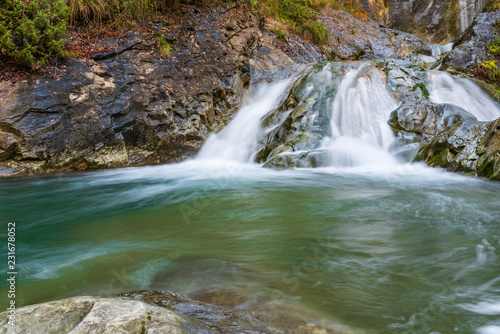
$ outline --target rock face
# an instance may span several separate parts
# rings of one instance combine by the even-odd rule
[[[412,33],[419,37],[432,42],[441,44],[451,42],[463,31],[471,24],[475,16],[480,13],[486,1],[482,0],[462,0],[458,1],[436,0],[432,1],[418,0],[355,0],[354,4],[365,9],[372,19],[382,22],[390,28]]]
[[[461,31],[461,18],[460,14],[463,1],[449,1],[445,0],[425,1],[391,0],[389,7],[389,16],[387,25],[395,29],[411,32],[420,37],[439,44],[452,42]],[[469,8],[464,4],[464,9]]]
[[[386,28],[375,22],[364,22],[345,12],[341,11],[325,10],[319,19],[329,28],[332,38],[325,48],[330,60],[367,60],[393,58],[406,58],[416,54],[432,55],[432,47],[430,43],[411,34]]]
[[[129,294],[131,297],[109,298],[87,297],[75,297],[47,303],[23,307],[16,310],[16,327],[8,325],[7,312],[0,314],[0,333],[19,333],[28,334],[49,333],[53,334],[104,333],[114,334],[119,333],[173,333],[177,334],[200,333],[212,334],[219,333],[277,333],[259,321],[246,314],[232,311],[226,308],[194,301],[188,298],[172,293],[144,292]]]
[[[260,29],[261,23],[241,6],[230,11],[200,12],[194,9],[187,13],[178,24],[157,28],[173,48],[170,56],[163,59],[159,56],[156,37],[138,33],[121,40],[107,40],[102,43],[117,44],[116,51],[105,54],[96,54],[91,61],[71,60],[53,77],[47,75],[16,84],[0,83],[0,176],[62,169],[80,169],[130,166],[180,161],[195,154],[210,132],[222,129],[238,108],[243,95],[250,84],[289,76],[306,59],[313,62],[325,59],[316,48],[297,38],[289,51],[297,56],[293,60],[275,47],[276,39]]]
[[[486,46],[491,43],[492,39],[500,36],[500,31],[496,23],[500,20],[500,12],[478,14],[471,26],[464,32],[454,44],[454,48],[443,60],[438,70],[470,72],[479,64],[490,56]]]

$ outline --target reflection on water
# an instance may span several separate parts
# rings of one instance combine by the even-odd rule
[[[498,254],[500,243],[500,184],[451,174],[417,165],[397,165],[390,170],[336,169],[273,171],[255,166],[213,161],[191,161],[183,164],[107,171],[50,177],[2,180],[0,190],[0,216],[18,223],[18,303],[29,304],[75,295],[111,295],[135,289],[161,289],[190,294],[201,299],[247,310],[260,309],[269,314],[269,308],[288,314],[296,313],[320,323],[365,333],[494,332],[498,327],[498,302],[500,298],[500,268]],[[7,285],[1,282],[3,303]]]

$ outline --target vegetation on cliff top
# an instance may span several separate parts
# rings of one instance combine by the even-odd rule
[[[51,57],[70,57],[72,48],[66,44],[72,30],[84,30],[98,36],[99,32],[129,27],[141,21],[151,21],[151,18],[167,12],[175,12],[179,5],[193,5],[198,7],[223,6],[227,7],[242,4],[248,4],[255,14],[270,17],[281,23],[285,29],[303,36],[318,44],[324,43],[329,40],[329,30],[318,19],[321,9],[326,7],[345,10],[362,19],[367,19],[366,14],[351,0],[338,1],[334,0],[226,0],[222,1],[208,0],[8,0],[0,2],[0,56],[28,68],[35,69],[46,65]],[[168,55],[172,47],[166,41],[159,39],[158,43],[163,57]]]

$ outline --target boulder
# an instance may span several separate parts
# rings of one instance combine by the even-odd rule
[[[0,333],[11,334],[17,333],[30,334],[46,333],[57,334],[102,333],[173,333],[177,334],[200,333],[277,333],[259,321],[246,314],[233,311],[226,308],[194,301],[188,298],[173,293],[144,291],[129,294],[125,297],[110,298],[88,297],[74,297],[47,303],[23,307],[16,310],[16,316],[15,327],[8,324],[7,312],[0,314]]]

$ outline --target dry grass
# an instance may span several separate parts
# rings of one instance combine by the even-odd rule
[[[68,0],[70,11],[70,23],[73,25],[83,24],[88,26],[93,25],[101,25],[105,22],[113,21],[116,23],[128,23],[142,18],[151,13],[165,8],[166,4],[166,0]]]

